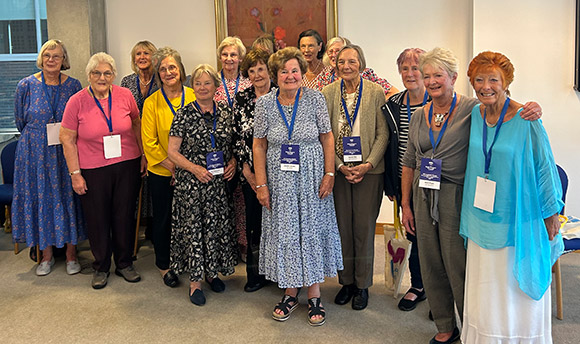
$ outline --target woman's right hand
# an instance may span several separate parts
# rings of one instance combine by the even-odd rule
[[[194,165],[191,171],[199,181],[203,183],[207,183],[213,179],[213,175],[206,169],[203,167],[199,165]]]
[[[417,235],[415,233],[415,227],[414,216],[410,206],[402,206],[402,224],[405,228],[407,232],[413,235]]]
[[[86,182],[84,178],[81,174],[73,174],[71,178],[73,190],[79,195],[85,195],[88,189],[86,185]]]
[[[271,211],[270,198],[270,193],[268,187],[269,186],[264,186],[257,189],[257,198],[262,206],[267,208],[267,209]]]

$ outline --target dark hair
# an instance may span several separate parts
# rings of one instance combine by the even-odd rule
[[[248,79],[248,70],[252,67],[256,66],[260,61],[267,66],[270,55],[268,52],[259,48],[257,48],[250,51],[245,57],[242,61],[240,67],[241,75]]]
[[[325,51],[325,44],[321,36],[316,30],[312,29],[307,29],[309,30],[304,31],[299,34],[297,47],[300,48],[300,40],[305,37],[314,37],[317,41],[317,45],[321,45],[321,49],[317,55],[317,59],[322,59],[324,55]]]

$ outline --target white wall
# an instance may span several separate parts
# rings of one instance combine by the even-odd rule
[[[347,37],[364,49],[368,65],[398,88],[403,88],[394,62],[399,53],[407,47],[421,47],[427,50],[439,46],[453,50],[460,60],[460,75],[455,89],[460,93],[473,95],[466,77],[467,65],[473,56],[483,50],[500,51],[510,57],[516,68],[516,77],[511,89],[513,97],[521,102],[536,99],[544,109],[543,122],[549,134],[556,161],[567,170],[571,181],[568,193],[567,212],[580,216],[580,167],[575,150],[580,144],[580,96],[573,89],[575,22],[575,0],[485,0],[411,0],[403,1],[365,0],[338,0],[339,34]],[[205,62],[216,66],[214,9],[212,1],[193,0],[187,1],[169,0],[162,2],[151,0],[133,0],[115,1],[107,0],[107,19],[109,51],[118,63],[119,75],[130,74],[129,55],[130,49],[138,40],[149,39],[158,46],[170,45],[182,54],[188,73],[199,63]],[[387,201],[384,205],[378,222],[392,222],[392,205]]]

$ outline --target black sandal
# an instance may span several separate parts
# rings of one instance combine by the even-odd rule
[[[416,299],[414,300],[408,300],[403,297],[398,304],[398,308],[403,311],[410,311],[415,309],[418,303],[425,300],[426,299],[425,290],[420,291],[413,287],[411,287],[405,294],[405,296],[410,293],[416,295]]]
[[[321,298],[319,297],[315,297],[308,300],[309,309],[308,312],[308,316],[309,324],[313,326],[319,326],[324,324],[325,322],[325,310],[323,306],[321,306]],[[313,319],[312,317],[316,316],[318,315],[323,316],[319,319]]]
[[[291,313],[298,307],[298,301],[297,297],[295,297],[285,294],[280,302],[276,305],[272,314],[274,320],[281,321],[285,321],[289,318]],[[282,314],[277,313],[276,310],[282,311]]]

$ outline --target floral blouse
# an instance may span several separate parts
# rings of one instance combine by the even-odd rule
[[[220,86],[216,90],[214,100],[218,103],[223,103],[228,105],[228,98],[225,91],[224,87],[223,82],[220,82]],[[232,102],[235,102],[236,95],[235,92],[236,83],[236,79],[225,79],[228,90],[229,95]],[[238,94],[251,86],[251,82],[246,78],[240,75],[239,77]]]

